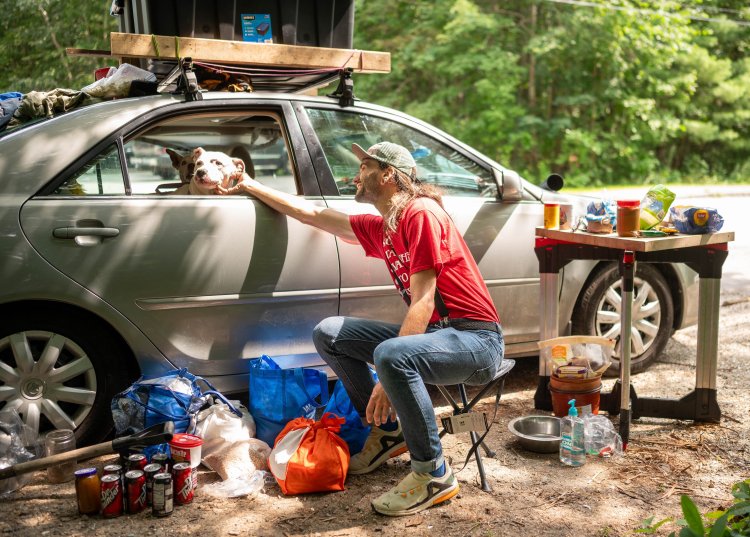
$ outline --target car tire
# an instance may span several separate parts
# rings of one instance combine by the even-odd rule
[[[633,321],[631,333],[631,373],[637,373],[645,370],[661,354],[673,332],[674,308],[672,296],[665,278],[656,268],[647,264],[637,264],[634,281],[633,302]],[[602,336],[616,339],[617,343],[611,357],[612,364],[605,374],[612,376],[619,374],[620,358],[620,332],[621,279],[617,265],[607,265],[604,269],[591,276],[577,303],[572,320],[572,333]]]
[[[41,434],[52,429],[68,428],[74,430],[78,447],[100,442],[111,432],[113,425],[110,407],[112,397],[130,384],[133,374],[129,367],[131,358],[121,346],[113,343],[112,332],[100,323],[79,315],[61,314],[59,310],[31,312],[27,311],[1,324],[0,330],[0,410],[15,408],[27,425]]]

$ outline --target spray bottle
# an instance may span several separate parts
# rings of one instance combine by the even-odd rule
[[[575,405],[575,400],[573,399],[568,402],[570,407],[567,416],[563,417],[561,421],[561,438],[559,455],[561,463],[571,466],[577,467],[585,464],[585,432],[583,419],[578,416],[578,411]]]

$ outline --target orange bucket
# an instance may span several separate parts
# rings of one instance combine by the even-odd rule
[[[552,376],[550,378],[549,389],[551,393],[552,405],[555,416],[560,417],[567,415],[569,407],[567,402],[574,398],[580,415],[582,407],[590,405],[592,414],[598,414],[600,402],[601,381],[601,377],[590,378],[586,379],[562,379]]]

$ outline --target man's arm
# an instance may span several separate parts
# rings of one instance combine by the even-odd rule
[[[398,336],[424,334],[435,307],[436,273],[434,269],[429,269],[412,274],[410,280],[411,303],[403,322]]]
[[[304,223],[334,234],[349,242],[358,243],[358,239],[354,233],[347,214],[336,210],[324,207],[319,207],[305,199],[279,191],[262,184],[245,174],[242,181],[235,186],[227,190],[219,189],[221,194],[237,194],[246,193],[255,197],[273,209]]]
[[[412,300],[399,332],[399,336],[424,334],[435,306],[434,301],[436,282],[436,273],[432,268],[411,275],[410,287]],[[382,384],[378,382],[374,388],[366,409],[366,418],[368,422],[378,426],[388,421],[389,417],[394,421],[396,417],[389,398],[383,389]]]

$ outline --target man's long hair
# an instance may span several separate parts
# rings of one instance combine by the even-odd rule
[[[409,175],[394,167],[392,167],[395,173],[395,178],[399,191],[391,199],[391,209],[384,217],[384,225],[387,232],[395,232],[399,221],[402,214],[407,205],[413,200],[420,197],[425,197],[433,200],[443,208],[442,197],[440,191],[431,185],[426,185],[416,178],[416,169]],[[383,168],[388,167],[388,165],[380,164]]]

